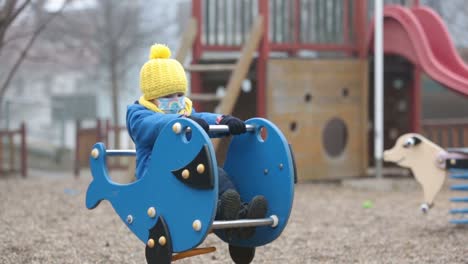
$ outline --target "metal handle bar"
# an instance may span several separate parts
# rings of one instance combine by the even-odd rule
[[[108,156],[135,156],[136,154],[136,150],[130,149],[121,149],[123,150],[117,149],[110,149],[105,151]]]
[[[117,149],[109,149],[105,151],[108,156],[135,156],[136,154],[136,150],[132,149],[121,149],[123,150]],[[228,133],[230,128],[226,125],[209,125],[209,130],[210,132],[219,133]],[[247,124],[246,127],[246,131],[249,132],[255,131],[255,126],[253,125]],[[186,131],[188,132],[191,130],[189,126]]]
[[[222,133],[223,132],[229,132],[229,127],[226,125],[209,125],[209,131],[212,132],[218,133],[218,132]],[[246,131],[249,132],[256,130],[254,125],[247,124],[246,127]]]
[[[218,133],[228,133],[229,131],[229,127],[226,125],[209,125],[209,132]],[[246,127],[246,131],[249,132],[255,131],[255,126],[253,125],[247,124]],[[185,130],[188,132],[192,131],[191,130],[191,128],[189,127]]]

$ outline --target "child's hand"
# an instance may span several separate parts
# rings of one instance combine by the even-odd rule
[[[188,118],[194,121],[204,129],[202,130],[205,130],[208,134],[209,130],[209,125],[204,119],[198,118],[191,116],[186,116],[186,118]]]
[[[234,117],[230,115],[225,115],[221,120],[219,123],[223,125],[227,125],[229,127],[229,131],[232,135],[236,135],[241,134],[246,132],[246,127],[244,121],[243,121],[238,118]]]

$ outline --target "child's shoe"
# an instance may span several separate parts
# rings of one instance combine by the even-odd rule
[[[220,197],[217,210],[218,210],[216,219],[221,220],[234,220],[238,219],[238,213],[241,208],[241,203],[240,196],[238,192],[232,189],[228,189]]]
[[[240,196],[238,192],[232,189],[227,189],[221,196],[218,202],[217,212],[216,217],[217,220],[237,220],[239,216],[239,212],[241,209],[241,201]],[[237,229],[232,228],[228,229],[225,229],[225,234],[228,240],[231,240],[235,233],[239,231],[235,230]]]
[[[268,203],[264,196],[260,195],[256,195],[248,204],[244,204],[239,212],[238,219],[256,219],[265,218],[266,214],[268,210]],[[243,239],[247,239],[253,236],[255,233],[256,227],[247,227],[245,228],[240,228],[238,234],[239,238]]]

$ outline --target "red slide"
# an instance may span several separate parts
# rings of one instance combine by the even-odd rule
[[[426,7],[417,7],[410,9],[401,6],[389,5],[384,7],[384,52],[387,54],[393,54],[405,57],[415,65],[417,65],[432,78],[446,87],[463,95],[468,96],[468,68],[459,56],[450,37],[447,29],[441,17],[431,9]],[[369,47],[372,52],[373,50],[374,22],[371,26]]]

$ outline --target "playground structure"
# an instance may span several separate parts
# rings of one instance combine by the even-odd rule
[[[191,96],[196,102],[197,109],[232,113],[242,118],[253,116],[261,116],[267,118],[279,126],[294,148],[300,178],[324,178],[336,175],[357,176],[367,169],[367,141],[366,136],[367,110],[367,63],[364,59],[365,36],[362,30],[367,12],[359,6],[351,6],[349,1],[343,1],[343,6],[336,0],[331,8],[323,1],[317,1],[316,15],[333,14],[333,18],[328,23],[320,24],[320,20],[302,14],[301,9],[314,13],[312,2],[288,1],[281,2],[258,0],[241,4],[204,1],[192,1],[193,19],[196,31],[186,34],[194,36],[192,46],[192,63],[186,67],[191,73]],[[307,59],[294,57],[304,50],[315,51],[331,51],[345,54],[346,59]],[[239,60],[213,58],[208,55],[213,52],[234,53],[240,51]],[[241,91],[241,84],[247,78],[252,85],[250,91]],[[220,98],[215,95],[219,86],[226,86],[225,95]],[[288,54],[283,58],[273,56],[274,52]],[[217,153],[221,158],[224,151],[220,149]],[[258,42],[257,56],[250,56],[257,49]],[[325,85],[329,89],[320,89]],[[317,75],[309,74],[315,71]]]
[[[373,163],[373,72],[372,61],[373,44],[372,1],[326,0],[279,1],[255,0],[234,2],[201,0],[192,0],[192,16],[184,33],[176,58],[183,63],[192,49],[192,60],[184,66],[191,76],[191,98],[198,111],[211,111],[232,114],[244,119],[254,116],[264,117],[275,123],[283,132],[295,151],[299,180],[316,179],[332,179],[367,175],[367,170]],[[431,9],[420,5],[418,1],[385,1],[384,14],[384,36],[385,68],[384,79],[384,149],[390,148],[397,137],[405,133],[417,132],[444,147],[460,147],[468,145],[468,120],[453,120],[443,121],[421,120],[421,73],[425,73],[449,89],[463,96],[467,95],[468,71],[456,51],[442,19]],[[227,144],[218,145],[219,141],[213,140],[219,163],[223,162]],[[89,142],[82,149],[90,149],[93,143]]]
[[[282,129],[295,150],[300,179],[321,179],[365,175],[368,167],[372,163],[373,133],[369,128],[373,121],[373,69],[368,64],[372,63],[373,41],[373,21],[366,19],[372,17],[371,1],[270,1],[266,0],[246,1],[237,4],[205,0],[192,0],[192,18],[184,41],[193,40],[192,46],[184,42],[182,49],[192,48],[192,61],[186,68],[191,74],[191,91],[198,110],[230,110],[239,117],[260,116],[270,119]],[[421,122],[421,72],[425,73],[448,88],[462,95],[467,95],[468,71],[457,53],[441,18],[429,8],[420,6],[419,1],[385,1],[384,19],[385,85],[385,124],[384,147],[389,148],[397,136],[409,132],[424,132]],[[243,79],[249,79],[253,88],[248,92],[242,92],[240,86]],[[219,54],[231,54],[240,51],[240,57],[235,61]],[[216,93],[220,86],[226,86],[224,98]],[[252,49],[259,40],[257,56],[251,57]],[[461,130],[461,145],[466,144],[466,131]],[[178,58],[184,62],[184,55]],[[406,66],[401,68],[402,60]]]
[[[466,120],[448,120],[444,122],[427,121],[421,124],[421,93],[420,74],[424,72],[445,87],[463,96],[468,96],[468,68],[461,59],[456,50],[442,19],[430,8],[416,5],[409,9],[398,6],[386,6],[383,13],[384,17],[384,53],[403,57],[411,63],[413,69],[404,68],[413,71],[413,86],[409,94],[403,94],[398,101],[392,100],[388,102],[397,105],[402,102],[411,107],[408,117],[396,112],[390,112],[389,116],[397,115],[405,119],[408,118],[412,125],[410,130],[399,130],[396,134],[402,134],[410,131],[423,133],[430,139],[444,146],[460,147],[468,145],[468,133]],[[408,77],[403,71],[390,80],[394,83],[392,90],[402,90],[400,86],[396,88],[395,81],[399,79],[407,83]],[[370,50],[372,51],[373,27],[371,23],[369,43]],[[406,101],[402,99],[405,95],[412,99]],[[384,145],[389,148],[392,142],[388,142]],[[394,118],[394,122],[401,122]]]
[[[247,2],[230,10],[228,2],[193,0],[193,18],[183,38],[185,40],[176,57],[182,62],[191,47],[193,58],[186,70],[191,72],[191,97],[199,111],[213,111],[232,114],[247,119],[251,116],[268,117],[272,123],[260,118],[247,120],[249,134],[233,137],[228,149],[217,148],[219,141],[212,141],[196,124],[188,120],[175,120],[164,129],[153,150],[153,159],[148,172],[162,177],[145,177],[135,182],[123,185],[111,182],[106,165],[106,156],[135,155],[133,150],[106,150],[103,144],[96,144],[91,153],[90,161],[93,178],[87,193],[86,204],[91,210],[103,199],[108,199],[124,223],[146,246],[147,263],[169,263],[174,260],[215,250],[211,248],[196,248],[212,230],[232,248],[254,248],[272,242],[280,235],[287,222],[292,204],[295,165],[289,145],[294,149],[300,179],[314,179],[365,175],[371,159],[369,154],[372,144],[368,125],[373,118],[371,109],[373,88],[369,86],[373,31],[372,26],[367,30],[368,1],[333,1],[333,6],[321,1],[315,1],[327,17],[330,7],[335,17],[330,26],[305,16],[303,10],[309,11],[311,1],[284,1],[281,9],[275,1],[260,0]],[[403,71],[397,71],[401,58],[387,60],[390,71],[386,84],[396,89],[387,89],[385,107],[388,114],[385,145],[390,144],[391,138],[408,131],[421,131],[420,75],[422,71],[462,95],[468,95],[464,85],[466,73],[461,70],[461,62],[448,37],[441,41],[434,40],[425,25],[440,34],[447,33],[439,17],[426,8],[419,7],[419,1],[411,1],[412,9],[398,6],[387,6],[384,11],[384,29],[392,38],[384,39],[384,52],[389,55],[398,55],[412,63]],[[395,148],[385,153],[385,159],[411,168],[424,190],[423,211],[428,212],[445,179],[436,175],[465,163],[467,153],[459,149],[456,155],[445,151],[420,135],[411,134],[399,139]],[[267,218],[255,220],[215,221],[217,175],[214,169],[221,163],[229,174],[242,176],[234,179],[243,199],[247,200],[256,194],[261,194],[271,201]],[[256,226],[257,232],[253,239],[228,241],[223,234],[223,228]],[[235,10],[246,16],[241,19],[240,30],[229,31],[230,21],[222,21],[221,15]],[[434,157],[441,167],[431,168],[416,160],[416,165],[409,163],[415,157]],[[209,57],[210,52],[239,52],[238,60]],[[184,158],[174,161],[164,155],[161,149],[184,154]],[[420,150],[428,143],[427,152],[400,157],[398,151]],[[461,144],[467,144],[466,129],[456,136]],[[253,85],[250,91],[242,91],[242,84],[247,78]],[[318,29],[325,28],[323,35],[304,30],[312,26]],[[289,19],[276,14],[286,6],[290,15]],[[466,179],[466,174],[451,170],[455,179]],[[465,214],[467,209],[451,210],[452,214]],[[264,139],[260,127],[267,127],[268,137]],[[450,49],[449,55],[440,54],[435,50]],[[225,85],[224,96],[217,93],[220,85]],[[396,115],[405,116],[396,123],[391,123]],[[454,219],[452,223],[468,223],[465,219]],[[321,56],[325,52],[334,52],[332,58]],[[318,52],[312,55],[299,55],[304,51]],[[263,177],[277,174],[282,176],[269,178],[267,183]],[[452,189],[467,189],[465,185],[455,185]],[[467,198],[454,198],[453,202],[465,202]],[[187,130],[191,131],[191,139],[186,138]],[[235,252],[230,251],[232,259],[237,259]],[[409,107],[398,109],[402,102]],[[287,27],[275,28],[285,22]],[[394,38],[402,38],[402,42],[395,42]],[[278,138],[280,143],[270,144]],[[248,185],[247,178],[255,183]],[[414,53],[406,52],[411,48]]]
[[[445,150],[419,134],[410,133],[400,136],[396,142],[393,148],[384,152],[384,160],[396,163],[397,165],[411,169],[416,179],[422,185],[424,196],[424,202],[421,206],[422,212],[427,212],[434,204],[434,200],[437,194],[441,189],[447,177],[457,180],[468,180],[468,149],[464,148],[455,148]],[[452,223],[457,224],[468,224],[468,219],[465,214],[468,214],[468,208],[455,208],[450,210],[451,215],[452,214],[461,216],[449,221]],[[457,183],[451,186],[451,190],[457,192],[464,191],[468,191],[468,185]],[[462,204],[468,202],[468,197],[453,197],[450,201],[454,203]]]
[[[14,130],[9,129],[7,130],[0,130],[0,175],[17,172],[19,171],[23,177],[27,177],[27,153],[26,130],[26,126],[23,122],[18,129]],[[19,141],[19,158],[15,158],[18,156],[18,152],[15,147],[15,141]]]
[[[196,248],[212,230],[229,245],[231,257],[238,263],[250,263],[254,256],[255,248],[271,242],[279,236],[285,227],[291,211],[294,193],[295,165],[289,145],[279,129],[272,123],[264,119],[254,118],[246,121],[247,133],[233,137],[227,153],[224,169],[231,177],[241,196],[242,200],[247,201],[256,195],[261,194],[268,200],[268,217],[263,219],[246,219],[226,221],[214,221],[218,197],[218,166],[212,142],[205,131],[197,124],[189,119],[180,118],[170,122],[164,127],[153,148],[152,157],[147,173],[137,181],[127,184],[117,184],[110,179],[106,165],[107,156],[135,155],[135,150],[106,150],[102,143],[97,143],[91,152],[90,161],[93,179],[88,188],[86,196],[86,207],[93,209],[104,199],[109,200],[115,210],[126,225],[146,246],[146,258],[148,263],[169,263],[174,260],[194,255],[212,252],[213,248]],[[253,237],[246,239],[236,237],[228,239],[224,233],[223,228],[257,227]],[[217,133],[225,134],[229,131],[226,125],[210,125],[210,134]]]

